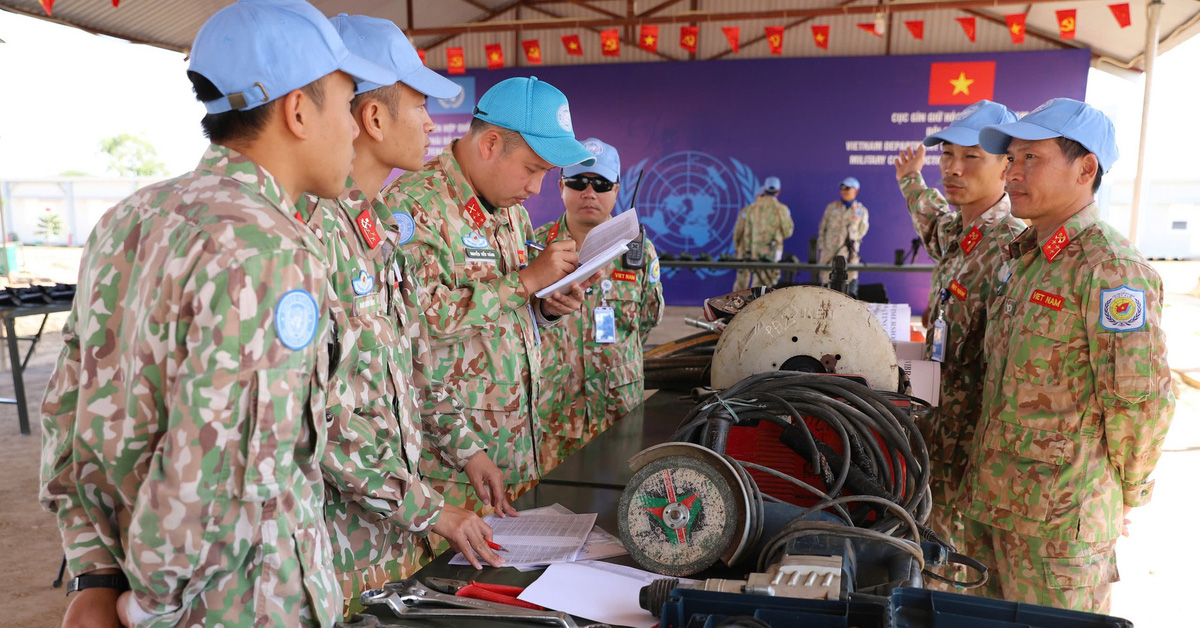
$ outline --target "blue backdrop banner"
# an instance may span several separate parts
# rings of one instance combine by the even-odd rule
[[[1084,98],[1090,54],[1086,49],[1020,53],[788,59],[574,66],[473,71],[455,79],[469,89],[462,98],[429,103],[436,126],[430,152],[438,151],[467,128],[475,99],[498,81],[514,76],[534,75],[560,88],[569,98],[577,138],[597,137],[619,149],[623,168],[617,211],[629,207],[638,171],[646,172],[636,205],[641,220],[659,252],[732,254],[732,232],[740,208],[751,202],[766,176],[778,176],[782,182],[781,200],[791,208],[796,228],[784,250],[806,260],[808,239],[815,236],[824,207],[838,198],[838,182],[851,175],[863,183],[859,198],[870,210],[870,229],[861,248],[865,263],[893,263],[895,249],[908,249],[915,234],[894,177],[893,155],[947,125],[963,107],[984,97],[1003,103],[1021,115],[1052,97]],[[732,288],[733,271],[664,269],[664,289],[668,305],[694,305]],[[924,309],[930,285],[927,274],[862,274],[860,283],[884,282],[892,302],[908,302],[917,313]],[[556,182],[560,174],[556,169],[546,176],[541,193],[526,202],[535,227],[555,219],[563,212]],[[931,186],[939,183],[936,148],[927,156],[924,174]]]

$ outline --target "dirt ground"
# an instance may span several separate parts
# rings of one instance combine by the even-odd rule
[[[1140,628],[1159,628],[1194,624],[1193,582],[1200,559],[1200,543],[1193,532],[1200,517],[1200,503],[1193,483],[1200,466],[1200,391],[1178,381],[1178,403],[1173,424],[1156,474],[1157,486],[1153,504],[1134,511],[1131,536],[1118,541],[1121,581],[1114,589],[1113,614],[1133,621]],[[0,404],[0,573],[6,574],[0,587],[1,625],[28,628],[58,627],[67,602],[62,589],[50,588],[62,558],[60,540],[53,517],[41,509],[37,501],[40,446],[40,430],[37,409],[61,345],[61,314],[47,324],[50,330],[31,359],[25,376],[34,432],[32,436],[19,435],[16,408],[10,404]],[[1200,378],[1200,262],[1156,262],[1168,293],[1164,318],[1169,340],[1169,356],[1173,369],[1194,379]],[[26,246],[23,268],[35,270],[26,277],[74,283],[80,249]],[[683,323],[684,316],[698,316],[698,308],[669,307],[666,320],[650,339],[653,345],[696,331]],[[13,397],[11,380],[6,372],[0,372],[0,397]],[[21,334],[36,332],[37,321],[23,319]],[[7,359],[0,362],[7,372]]]

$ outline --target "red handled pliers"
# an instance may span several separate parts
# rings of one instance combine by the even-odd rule
[[[524,591],[525,587],[485,583],[474,581],[467,582],[460,580],[432,577],[424,580],[426,585],[443,593],[450,594],[460,597],[470,598],[535,610],[546,610],[544,607],[518,599],[517,596]]]

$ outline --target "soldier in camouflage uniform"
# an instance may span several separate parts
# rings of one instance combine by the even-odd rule
[[[353,54],[378,60],[404,81],[385,85],[363,81],[351,106],[360,129],[355,145],[354,175],[338,198],[320,202],[309,222],[326,248],[331,272],[328,298],[339,350],[330,384],[326,422],[330,442],[321,466],[326,480],[326,517],[333,546],[334,567],[341,584],[347,617],[360,610],[359,593],[409,576],[434,558],[427,536],[434,529],[455,542],[478,568],[477,551],[498,566],[501,559],[486,545],[491,529],[475,514],[443,503],[443,498],[418,474],[423,438],[419,414],[456,416],[463,441],[443,448],[460,469],[467,465],[500,484],[500,471],[487,456],[481,441],[466,428],[461,409],[438,383],[427,382],[418,355],[428,356],[429,344],[420,320],[414,281],[396,247],[402,235],[396,220],[377,195],[392,168],[419,169],[433,124],[425,108],[426,97],[451,98],[462,88],[425,67],[407,37],[390,21],[370,17],[341,15],[331,20]]]
[[[531,262],[524,243],[533,238],[533,230],[522,200],[539,191],[542,178],[550,168],[594,159],[573,135],[567,100],[557,89],[534,78],[512,78],[499,83],[481,97],[469,132],[419,170],[405,174],[384,191],[385,203],[394,210],[410,215],[415,223],[415,234],[402,250],[422,287],[421,301],[433,351],[430,379],[442,382],[464,402],[468,421],[502,472],[509,501],[534,485],[540,476],[536,455],[539,432],[535,406],[541,375],[538,328],[582,307],[584,285],[575,284],[569,292],[538,300],[533,294],[579,267],[573,241],[557,242]],[[448,503],[474,510],[495,504],[495,499],[482,499],[441,450],[427,445],[420,470],[445,497]]]
[[[762,191],[754,202],[741,210],[734,229],[735,254],[740,259],[748,257],[758,261],[764,254],[777,261],[782,258],[784,240],[792,236],[794,226],[789,208],[777,199],[780,189],[780,180],[773,176],[766,179]],[[774,286],[780,279],[780,270],[755,270],[753,284],[763,286]],[[738,269],[734,287],[735,291],[751,287],[751,269]]]
[[[1133,244],[1099,219],[1093,193],[1117,157],[1113,125],[1103,114],[1082,102],[1055,98],[1014,123],[985,127],[979,138],[984,149],[1008,155],[1007,187],[1014,215],[1032,223],[1008,248],[1011,259],[997,271],[1001,285],[989,311],[985,350],[992,358],[985,378],[983,412],[964,485],[965,550],[989,566],[993,574],[983,594],[1002,599],[1107,613],[1111,583],[1118,581],[1114,543],[1126,529],[1128,510],[1150,501],[1153,483],[1150,477],[1160,455],[1174,406],[1162,326],[1162,281]]]
[[[44,432],[41,501],[57,516],[76,593],[63,623],[154,626],[331,625],[340,607],[325,525],[319,464],[326,442],[323,424],[328,363],[325,314],[319,305],[327,270],[324,250],[306,225],[302,193],[337,195],[349,171],[356,128],[347,108],[358,80],[386,80],[389,72],[349,53],[323,14],[304,2],[245,2],[218,11],[200,31],[192,48],[189,75],[208,113],[201,122],[212,143],[193,172],[146,188],[117,204],[102,217],[85,246],[77,296],[64,331],[65,344],[42,406]],[[298,44],[310,51],[302,63],[288,51]],[[280,24],[269,30],[255,30],[257,23]],[[95,579],[101,573],[113,574],[117,582]]]
[[[543,380],[538,408],[542,432],[540,458],[544,472],[552,468],[642,402],[644,387],[642,347],[653,327],[662,320],[663,304],[659,262],[653,244],[646,238],[641,266],[628,266],[623,256],[602,270],[600,282],[587,290],[584,309],[567,314],[561,324],[543,329],[542,360]],[[611,218],[619,188],[620,162],[617,149],[592,137],[583,144],[597,159],[592,166],[577,165],[563,168],[559,188],[566,210],[559,219],[540,227],[535,233],[535,241],[548,245],[559,240],[573,240],[578,248],[592,229]]]
[[[920,427],[929,449],[933,506],[927,525],[943,538],[956,546],[961,545],[961,520],[955,508],[968,454],[982,408],[982,387],[988,359],[982,350],[988,303],[994,298],[995,270],[1003,262],[1003,249],[1025,226],[1009,214],[1009,199],[1003,188],[1007,159],[985,152],[978,144],[979,130],[987,125],[1015,121],[1016,117],[1003,105],[985,100],[967,107],[949,127],[925,138],[922,146],[901,152],[895,161],[896,175],[915,229],[935,265],[929,302],[925,315],[927,358],[942,362],[938,405]],[[927,187],[921,173],[926,147],[941,144],[939,167],[946,197],[936,189]]]
[[[841,199],[827,205],[819,225],[818,246],[818,262],[822,264],[831,264],[837,255],[845,256],[848,264],[861,264],[861,244],[869,228],[869,216],[867,208],[857,200],[860,188],[860,182],[855,177],[847,177],[839,185]],[[858,271],[849,271],[848,276],[852,296],[856,296]],[[819,276],[821,285],[829,284],[829,272],[821,272]]]

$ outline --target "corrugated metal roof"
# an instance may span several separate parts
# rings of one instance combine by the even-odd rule
[[[988,7],[966,11],[949,8],[895,13],[886,18],[890,32],[879,38],[855,26],[873,21],[872,14],[830,15],[806,19],[792,18],[717,21],[700,23],[696,59],[725,58],[758,58],[771,56],[763,35],[765,26],[786,26],[782,55],[796,57],[985,52],[1053,49],[1070,46],[1093,49],[1096,67],[1139,65],[1144,44],[1145,0],[1130,1],[1132,26],[1119,28],[1108,7],[1110,0],[1070,0],[1058,3]],[[392,20],[403,29],[439,29],[477,22],[500,23],[560,18],[568,20],[597,20],[653,12],[655,16],[683,16],[694,10],[702,12],[750,12],[871,6],[870,2],[853,0],[634,0],[593,0],[588,3],[546,0],[412,0],[316,0],[312,3],[329,16],[341,13],[374,15]],[[691,56],[679,46],[679,23],[659,25],[660,45],[657,55],[637,48],[638,26],[619,27],[623,39],[620,57],[602,56],[598,29],[570,22],[562,28],[501,32],[475,32],[453,35],[423,35],[414,39],[418,48],[427,49],[427,64],[440,70],[446,67],[445,47],[463,47],[468,68],[486,67],[485,44],[500,43],[508,66],[525,65],[520,39],[539,39],[543,53],[543,65],[563,65],[688,60]],[[0,8],[160,47],[185,51],[206,18],[233,0],[122,0],[117,8],[103,0],[57,0],[52,17],[47,17],[37,0],[0,0]],[[1200,32],[1200,6],[1193,0],[1165,0],[1161,20],[1161,52]],[[1069,8],[1077,10],[1077,33],[1074,42],[1059,39],[1055,10]],[[1027,36],[1024,44],[1012,44],[1003,15],[1027,11]],[[738,55],[731,55],[721,26],[739,26],[742,49]],[[811,25],[830,25],[830,49],[818,49],[812,41]],[[568,56],[559,38],[568,34],[579,34],[584,55]],[[954,18],[976,16],[977,38],[972,44]],[[924,39],[915,40],[903,23],[910,20],[924,20]],[[883,4],[893,10],[917,0]],[[413,24],[408,24],[408,6],[412,6]]]

